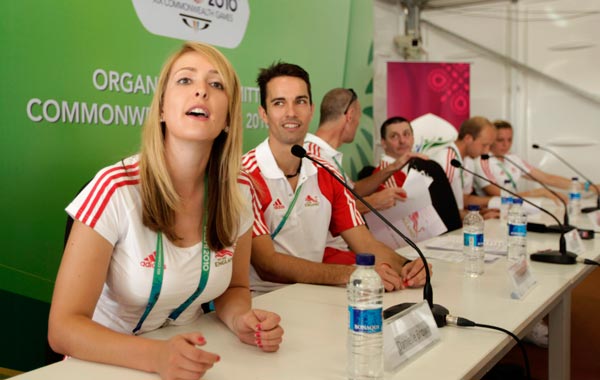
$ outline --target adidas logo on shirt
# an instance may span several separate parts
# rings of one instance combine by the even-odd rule
[[[318,196],[314,195],[316,196],[307,195],[305,199],[305,207],[318,206],[319,204]]]
[[[282,203],[278,197],[274,202],[273,204],[273,208],[276,210],[284,209],[285,207]]]
[[[156,252],[154,251],[140,262],[140,266],[142,267],[149,268],[154,268],[155,263],[156,259]],[[164,269],[166,270],[166,266],[167,265],[163,264]]]

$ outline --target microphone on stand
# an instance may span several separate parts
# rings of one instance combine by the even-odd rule
[[[448,309],[438,304],[433,304],[433,292],[431,284],[430,272],[426,258],[416,244],[402,233],[397,228],[362,197],[358,194],[336,174],[331,171],[328,167],[318,160],[309,155],[303,147],[299,145],[293,145],[290,152],[295,156],[301,158],[306,158],[322,168],[348,190],[372,212],[397,234],[411,247],[417,252],[423,262],[426,278],[423,293],[423,299],[427,301],[438,327],[442,327],[446,325],[446,317],[449,313]],[[416,303],[403,303],[390,307],[384,311],[384,318],[388,318],[414,305]]]
[[[573,253],[566,250],[566,241],[564,236],[565,232],[563,230],[560,234],[559,243],[559,250],[545,250],[530,255],[531,260],[535,261],[558,264],[575,264],[577,256]],[[469,173],[493,185],[500,189],[505,191],[514,196],[519,198],[550,216],[560,225],[563,226],[558,219],[552,213],[515,193],[496,183],[466,168],[457,160],[453,158],[451,165]]]
[[[585,179],[595,190],[597,194],[597,203],[596,207],[590,207],[582,208],[581,211],[583,213],[589,213],[600,209],[600,191],[596,185],[587,177],[582,173],[566,161],[553,151],[547,148],[541,146],[537,144],[532,144],[532,149],[539,149],[547,152],[551,154],[567,166],[581,177]]]
[[[547,226],[545,225],[539,225],[539,226],[535,223],[529,223],[532,225],[536,225],[531,229],[535,232],[554,232],[558,233],[567,232],[575,228],[574,226],[570,225],[568,215],[566,202],[554,191],[545,184],[526,171],[526,170],[515,162],[515,161],[504,155],[493,155],[497,158],[502,158],[506,160],[527,176],[550,192],[557,198],[561,201],[564,207],[563,221],[562,225],[560,224]],[[489,159],[490,156],[487,154],[482,154],[481,158],[485,160]]]

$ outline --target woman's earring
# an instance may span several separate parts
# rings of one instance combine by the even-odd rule
[[[226,126],[223,131],[226,133],[228,133],[230,129],[229,126]]]

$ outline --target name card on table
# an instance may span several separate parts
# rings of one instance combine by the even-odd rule
[[[585,248],[584,248],[582,240],[577,230],[575,228],[564,234],[567,250],[578,255],[583,252]]]
[[[512,285],[511,298],[516,299],[520,299],[537,283],[530,269],[529,263],[526,257],[523,257],[521,260],[510,265],[508,269],[509,276]]]
[[[439,331],[431,311],[426,301],[422,301],[384,321],[383,331],[384,345],[384,366],[386,371],[390,372],[399,369],[401,365],[435,343],[440,340],[440,336]]]

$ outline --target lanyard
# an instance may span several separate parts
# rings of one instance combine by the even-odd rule
[[[346,174],[343,168],[339,162],[337,161],[335,157],[332,157],[333,160],[340,172],[344,178],[344,181],[348,182],[348,179]]]
[[[299,194],[303,185],[302,183],[297,189],[295,193],[294,197],[287,210],[284,216],[276,228],[272,234],[271,232],[271,238],[274,239],[278,234],[283,227],[287,220],[295,204]]]
[[[498,159],[498,165],[500,168],[508,178],[510,181],[515,191],[517,190],[517,187],[515,182],[509,171],[505,168],[504,164]]]
[[[206,205],[207,189],[207,181],[205,177],[204,196],[203,232],[201,253],[202,251],[202,258],[201,273],[197,289],[180,305],[170,313],[163,326],[167,325],[178,318],[181,313],[189,307],[204,290],[208,280],[211,262],[210,249],[206,242],[206,229],[207,209]],[[157,302],[161,291],[164,271],[163,270],[164,257],[162,239],[162,234],[159,230],[157,234],[156,247],[156,258],[154,266],[154,270],[151,290],[147,306],[142,316],[136,326],[133,330],[133,334],[137,335],[147,317]]]
[[[459,152],[454,146],[450,145],[449,148],[454,151],[455,155],[456,153],[456,158],[460,161],[462,166],[462,159]],[[463,170],[458,171],[460,172],[461,188],[462,190],[464,187],[464,181],[463,174]]]

